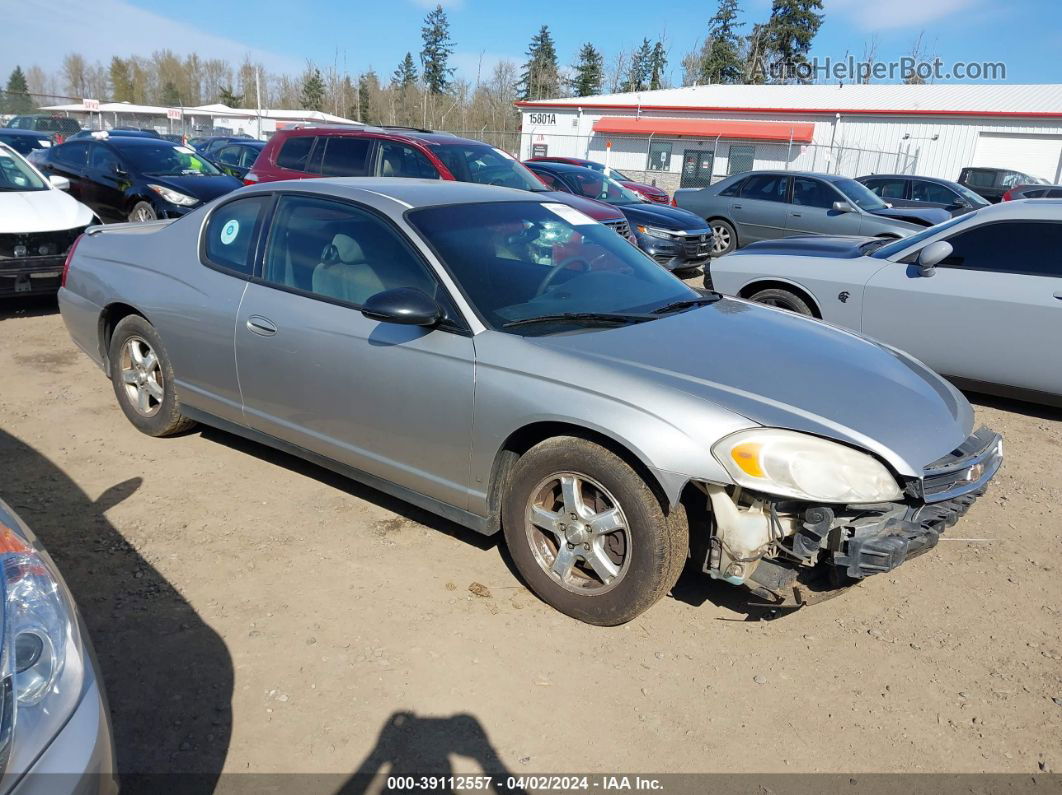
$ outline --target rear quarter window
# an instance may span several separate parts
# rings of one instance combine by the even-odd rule
[[[257,240],[259,228],[272,196],[264,195],[231,201],[215,210],[206,223],[203,240],[203,257],[209,265],[243,276],[252,276],[256,249],[253,243]]]
[[[291,137],[282,143],[276,161],[277,166],[287,169],[299,171],[308,171],[308,160],[316,136],[308,135]]]

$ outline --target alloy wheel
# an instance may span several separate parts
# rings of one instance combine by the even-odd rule
[[[143,417],[152,417],[160,410],[164,396],[164,378],[158,357],[148,343],[140,337],[134,336],[128,339],[123,346],[119,364],[122,382],[128,402]]]
[[[720,226],[713,226],[712,229],[713,234],[712,251],[713,254],[719,254],[725,251],[730,247],[731,241],[731,234],[727,228]]]
[[[525,513],[525,527],[527,540],[537,563],[554,582],[571,592],[591,596],[601,595],[615,588],[623,579],[629,568],[631,557],[629,525],[618,500],[601,484],[585,475],[572,472],[559,472],[546,477],[532,492]]]

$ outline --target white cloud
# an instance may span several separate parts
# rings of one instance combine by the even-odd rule
[[[885,3],[881,0],[826,0],[825,9],[828,18],[834,11],[848,18],[859,28],[869,31],[879,31],[918,28],[956,14],[973,10],[983,0],[889,0]]]
[[[79,52],[90,62],[101,61],[106,64],[113,55],[148,55],[155,50],[169,49],[179,54],[197,53],[201,58],[223,58],[237,64],[247,55],[263,64],[268,71],[297,72],[306,67],[303,60],[262,49],[206,31],[201,25],[188,23],[136,7],[122,0],[95,0],[91,4],[79,0],[50,0],[46,10],[5,16],[4,46],[0,53],[0,73],[6,74],[16,63],[24,68],[36,64],[51,72],[60,66],[64,55],[70,52]]]

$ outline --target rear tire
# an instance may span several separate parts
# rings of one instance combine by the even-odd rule
[[[174,435],[194,427],[195,422],[182,415],[175,389],[173,370],[160,337],[152,325],[140,315],[129,315],[119,322],[113,332],[108,354],[112,384],[119,404],[129,421],[139,430],[148,435],[158,437]]]
[[[727,221],[720,219],[714,219],[709,222],[713,233],[713,240],[711,252],[711,257],[718,257],[729,253],[737,248],[738,242],[736,231],[734,227]]]
[[[758,292],[750,296],[750,300],[779,308],[810,317],[814,317],[814,313],[806,301],[798,295],[787,290],[776,288],[770,288]]]
[[[513,561],[529,588],[548,604],[562,612],[587,623],[608,626],[622,624],[640,615],[668,592],[683,569],[688,549],[688,526],[681,506],[666,517],[656,496],[639,474],[617,455],[595,443],[576,437],[558,437],[542,442],[525,453],[514,465],[502,507],[504,535]]]

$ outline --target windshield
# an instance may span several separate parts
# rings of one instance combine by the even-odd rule
[[[980,195],[975,193],[963,185],[956,183],[951,186],[959,192],[962,197],[974,207],[981,207],[988,206],[990,203]]]
[[[869,211],[886,209],[887,205],[883,200],[864,185],[854,180],[846,178],[832,182],[834,186],[839,190],[852,202],[861,209]]]
[[[922,242],[931,237],[960,223],[964,223],[975,217],[979,211],[975,210],[969,213],[957,216],[948,221],[927,228],[911,236],[890,242],[871,252],[870,256],[881,259],[886,259]]]
[[[501,186],[537,192],[549,190],[529,170],[505,152],[483,144],[469,143],[434,144],[431,149],[458,181]]]
[[[606,173],[615,179],[628,182],[634,181],[622,173],[615,169],[596,162],[588,161],[582,165],[595,171]]]
[[[605,175],[602,172],[587,170],[565,172],[558,175],[571,190],[578,195],[619,206],[644,203],[642,197],[625,187],[614,179]]]
[[[702,296],[665,270],[616,233],[565,204],[529,202],[500,202],[489,204],[468,204],[434,207],[411,211],[407,218],[436,251],[473,307],[488,326],[495,328],[531,318],[582,313],[644,314],[680,301],[698,300]],[[536,334],[570,330],[575,325],[562,320],[552,323],[522,325],[511,333]]]
[[[204,158],[198,156],[191,148],[160,141],[156,144],[151,144],[121,147],[120,151],[123,158],[133,171],[148,176],[217,176],[223,173]]]
[[[48,186],[32,167],[20,156],[11,151],[0,147],[0,191],[9,192],[16,192],[45,190]]]

